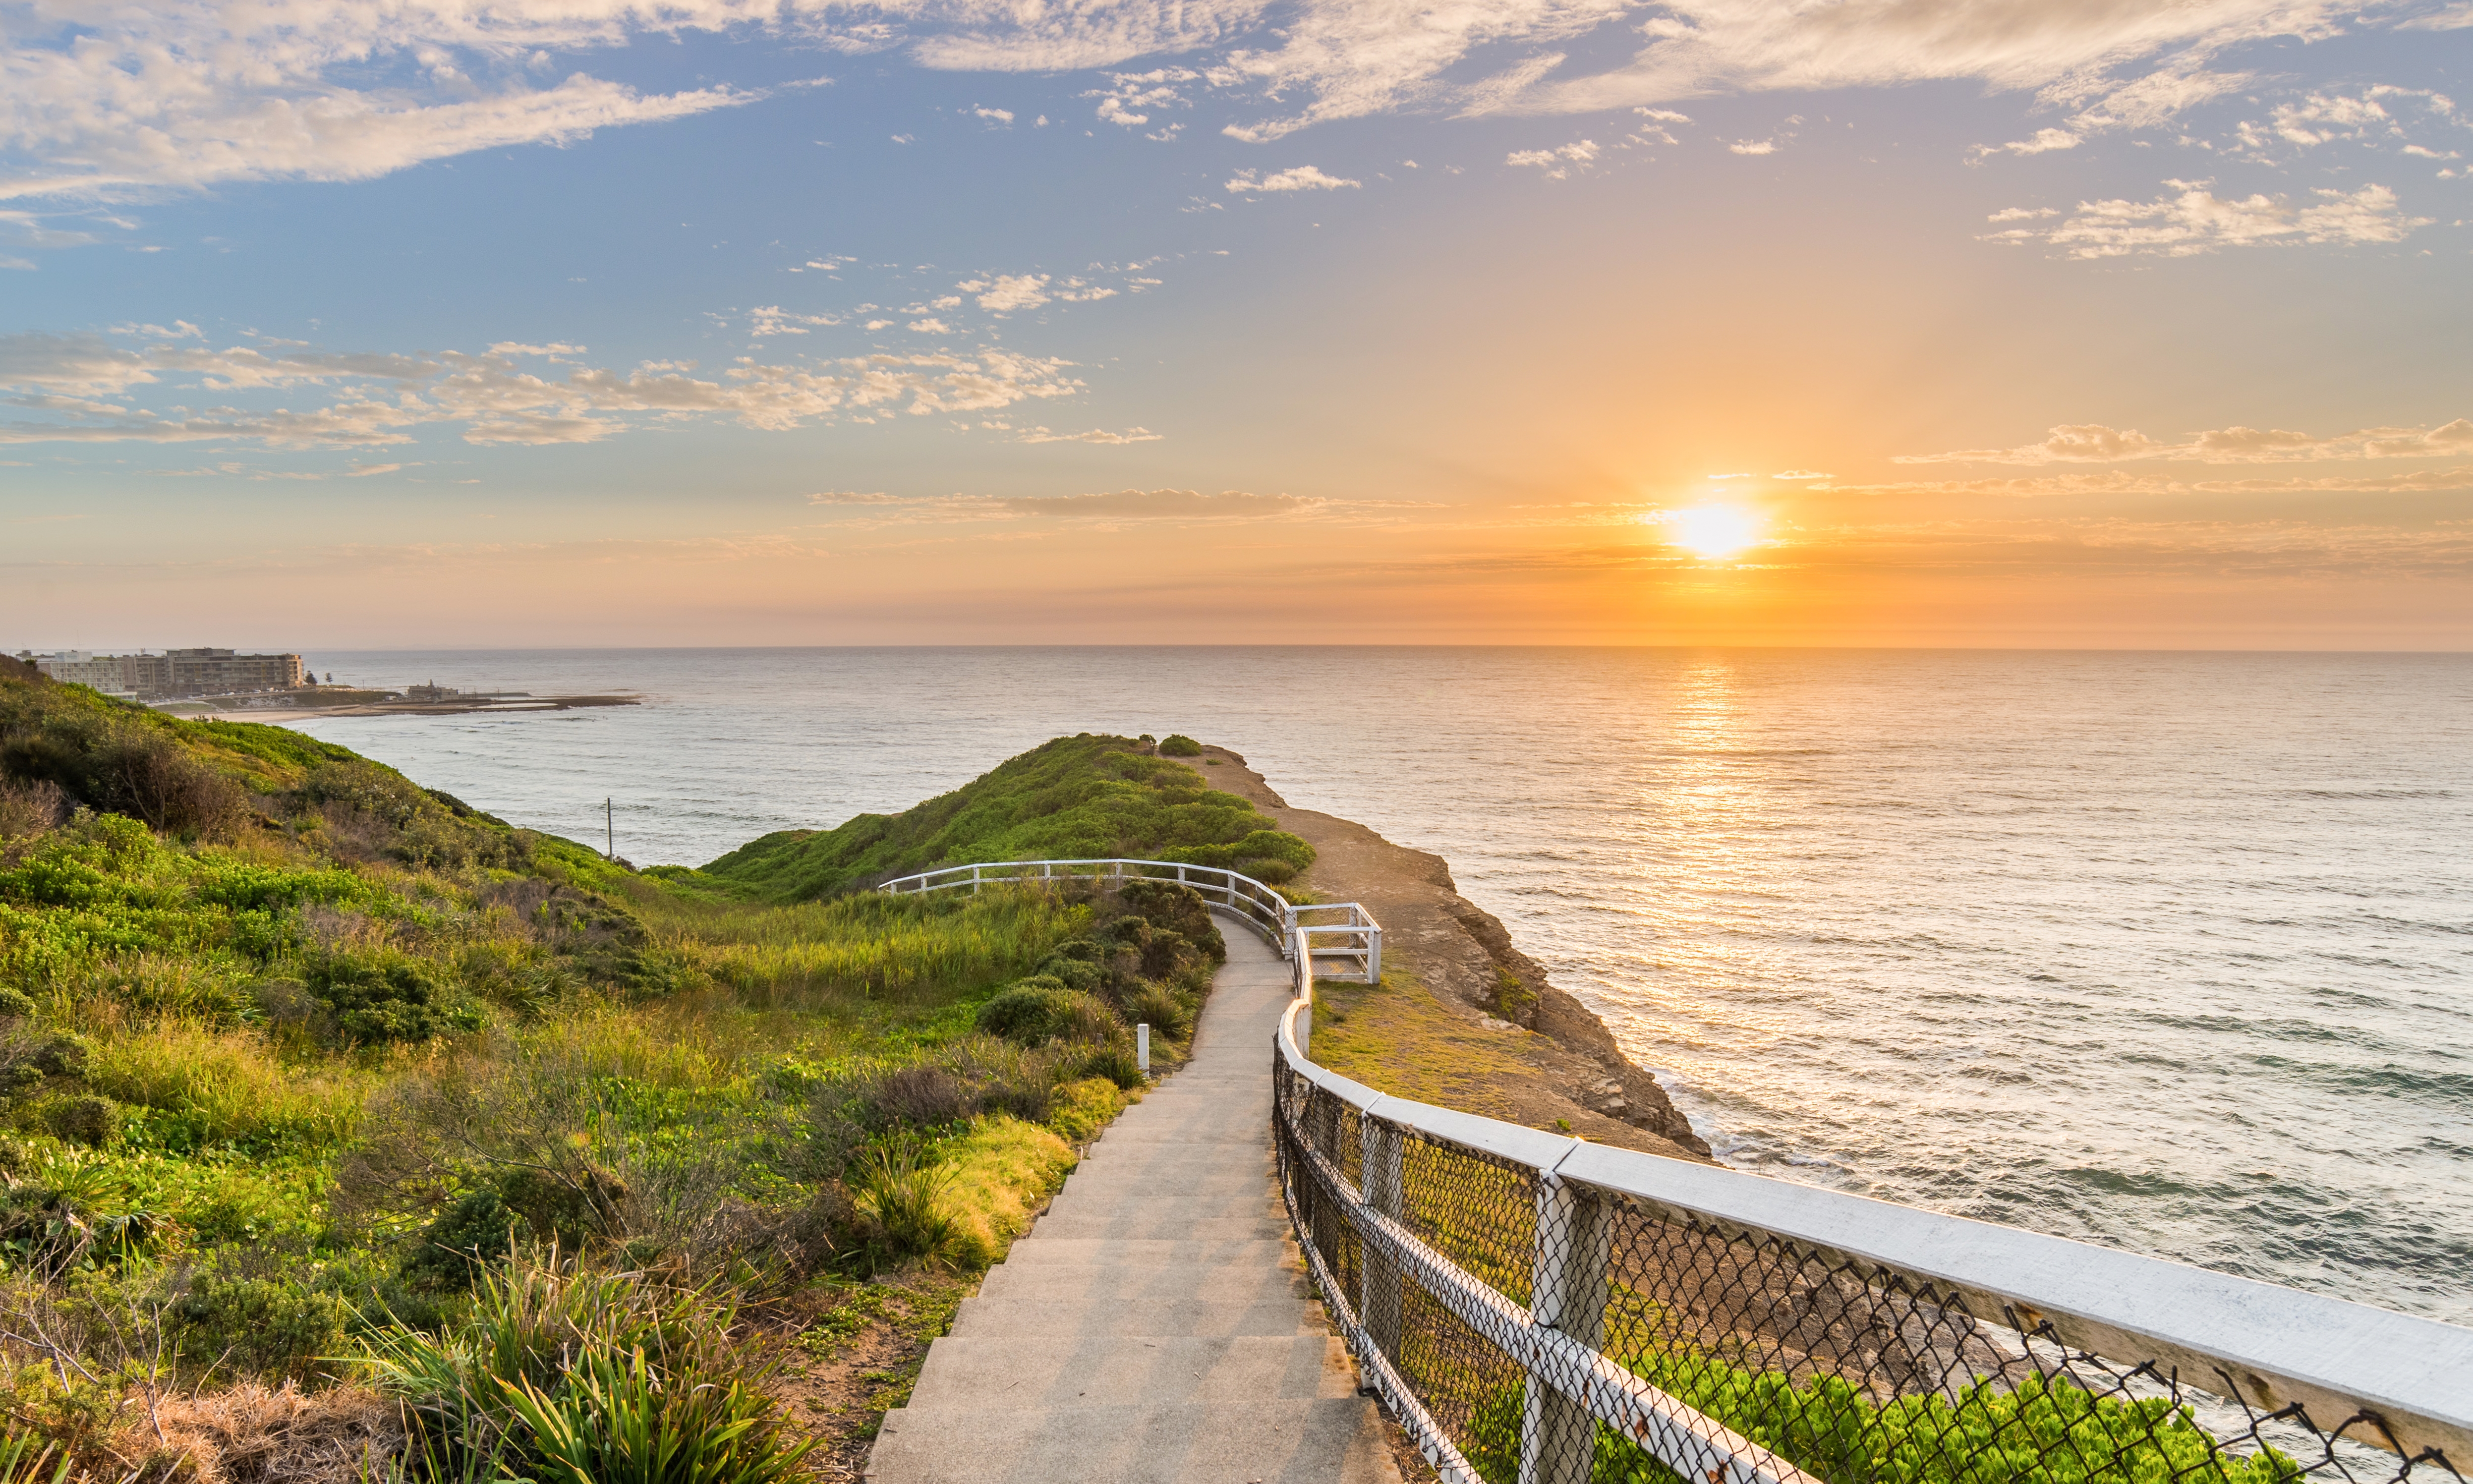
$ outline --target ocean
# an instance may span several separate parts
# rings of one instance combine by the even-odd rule
[[[341,680],[558,692],[636,689],[647,706],[516,716],[328,719],[303,725],[516,823],[599,844],[611,799],[619,853],[637,864],[703,862],[762,832],[905,808],[1061,731],[1187,732],[1242,753],[1291,803],[1345,816],[1448,858],[1459,886],[1607,1022],[1730,1165],[2116,1246],[2461,1323],[2473,1323],[2473,657],[2053,652],[1431,648],[1062,648],[330,653],[307,658]]]

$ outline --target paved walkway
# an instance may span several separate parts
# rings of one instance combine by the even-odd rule
[[[1269,1037],[1290,995],[1287,967],[1256,934],[1222,917],[1229,952],[1198,1029],[1193,1061],[1109,1127],[1043,1216],[960,1308],[951,1334],[933,1343],[909,1405],[887,1414],[866,1477],[884,1484],[1399,1484],[1374,1402],[1355,1395],[1355,1368],[1309,1292],[1273,1180]]]

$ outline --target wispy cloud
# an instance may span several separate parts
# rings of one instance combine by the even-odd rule
[[[448,352],[413,356],[156,343],[133,349],[93,337],[0,335],[0,398],[35,416],[0,422],[0,443],[239,442],[289,447],[386,445],[405,443],[423,424],[460,425],[464,440],[476,443],[588,443],[625,430],[633,419],[660,422],[721,417],[751,428],[782,431],[815,419],[875,420],[883,416],[988,412],[1026,401],[1073,395],[1083,388],[1066,361],[988,347],[972,354],[876,354],[792,364],[741,357],[716,379],[701,379],[668,363],[647,363],[626,371],[579,364],[577,347],[501,344],[480,353]],[[248,394],[308,388],[331,388],[330,402],[306,410],[189,405],[194,393]],[[156,387],[181,399],[161,410],[138,401],[132,394]],[[569,367],[563,378],[541,374],[529,360]]]
[[[2031,227],[2020,226],[1985,235],[1985,240],[2019,244],[2040,243],[2064,249],[2069,258],[2091,259],[2133,255],[2192,256],[2228,248],[2270,244],[2384,244],[2397,242],[2434,219],[2405,215],[2393,190],[2374,183],[2347,193],[2327,187],[2314,191],[2315,203],[2296,203],[2285,197],[2256,194],[2241,199],[2219,199],[2207,187],[2211,182],[2166,181],[2178,193],[2146,203],[2119,199],[2082,203],[2064,219]],[[1997,223],[2048,215],[2013,207],[1990,219]]]
[[[1069,442],[1108,445],[1119,445],[1161,440],[1164,436],[1138,426],[1121,433],[1099,429],[1074,433],[1055,433],[1042,425],[1022,434],[1020,441],[1030,443]]]
[[[1230,193],[1255,194],[1321,191],[1361,187],[1361,181],[1329,176],[1313,164],[1293,167],[1257,180],[1257,172],[1250,169],[1241,171],[1224,184]]]
[[[2473,453],[2473,419],[2460,419],[2433,427],[2381,426],[2324,437],[2294,431],[2238,426],[2197,433],[2179,441],[2153,439],[2143,433],[2098,424],[2058,424],[2040,443],[2001,449],[1976,449],[1893,457],[1898,464],[1985,463],[2019,465],[2081,464],[2173,460],[2211,463],[2280,463],[2338,460],[2462,456]]]

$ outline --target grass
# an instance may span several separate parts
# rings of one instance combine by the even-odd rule
[[[792,830],[764,836],[713,861],[692,875],[704,887],[768,901],[807,900],[934,867],[981,861],[1131,857],[1226,867],[1260,858],[1278,859],[1300,871],[1314,858],[1310,845],[1278,828],[1242,798],[1208,788],[1191,769],[1144,753],[1136,739],[1088,733],[1054,740],[1001,765],[967,786],[895,816],[861,815],[829,831]]]
[[[1313,1060],[1327,1068],[1392,1095],[1520,1122],[1517,1112],[1502,1101],[1498,1089],[1506,1082],[1537,1076],[1537,1069],[1521,1052],[1527,1038],[1521,1033],[1488,1030],[1446,1010],[1411,972],[1386,963],[1380,986],[1323,980],[1316,988],[1312,1039]]]
[[[341,748],[269,727],[179,721],[13,673],[0,678],[0,1422],[71,1477],[213,1472],[279,1431],[330,1477],[633,1476],[648,1450],[699,1439],[716,1484],[779,1477],[811,1433],[844,1449],[915,1376],[918,1354],[1137,1084],[1126,1010],[1175,1028],[1188,1018],[1221,948],[1199,905],[1165,888],[1135,905],[1079,887],[899,899],[842,888],[948,853],[1289,851],[1248,807],[1116,738],[1064,738],[919,811],[743,850],[734,870],[633,872],[573,843],[515,828]],[[1070,985],[1085,1012],[1027,1045],[984,1035],[978,1009],[1020,980]],[[870,1379],[821,1412],[781,1406],[797,1390],[776,1365],[847,1344]]]

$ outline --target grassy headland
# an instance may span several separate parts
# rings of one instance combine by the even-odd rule
[[[0,675],[0,1456],[51,1450],[92,1478],[599,1478],[625,1472],[636,1439],[692,1442],[717,1482],[780,1478],[812,1443],[849,1461],[958,1300],[1139,1085],[1126,1026],[1146,1019],[1172,1061],[1223,948],[1198,898],[1170,885],[890,899],[853,887],[955,859],[1114,853],[1306,863],[1311,850],[1245,805],[1116,737],[1062,738],[916,810],[761,840],[705,870],[634,873],[572,843],[513,827],[341,748],[267,726],[176,721],[15,670]]]
[[[808,900],[937,866],[1000,860],[1136,857],[1237,869],[1276,882],[1311,864],[1313,850],[1234,795],[1210,789],[1188,767],[1159,758],[1131,738],[1087,734],[1052,740],[953,792],[894,816],[862,814],[830,831],[790,830],[763,836],[706,866],[701,874],[763,900]]]

